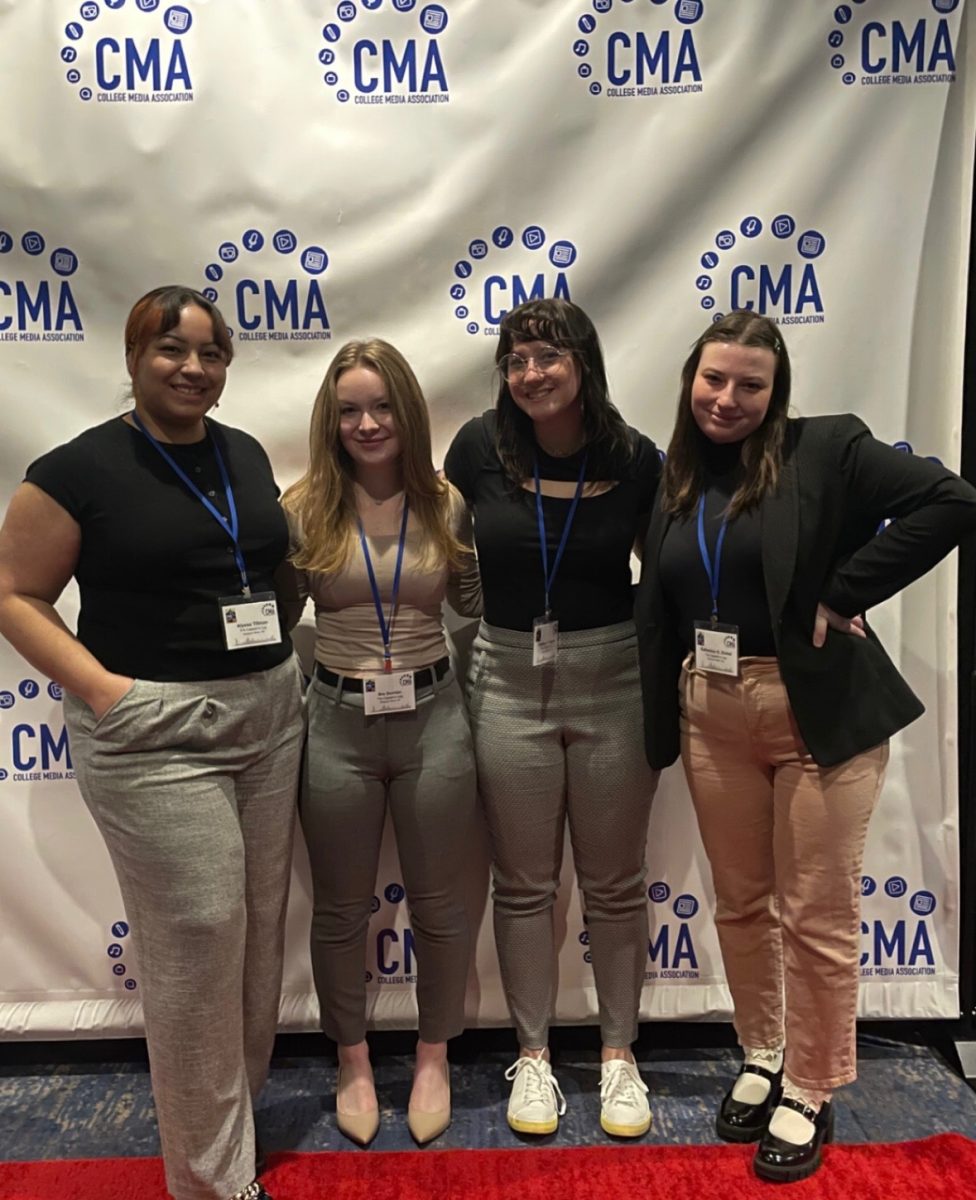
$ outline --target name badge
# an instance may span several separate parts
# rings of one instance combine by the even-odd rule
[[[248,596],[224,597],[218,599],[221,623],[227,649],[232,650],[281,643],[281,633],[278,618],[276,597],[273,591]]]
[[[545,617],[538,617],[533,620],[532,665],[536,667],[556,663],[558,652],[558,621]]]
[[[363,684],[364,712],[366,716],[381,715],[399,712],[414,711],[416,707],[414,675],[412,671],[395,671],[364,677]]]
[[[697,621],[694,623],[695,637],[695,664],[698,669],[710,673],[735,677],[739,676],[739,633],[738,626]]]

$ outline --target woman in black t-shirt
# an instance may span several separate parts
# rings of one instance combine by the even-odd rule
[[[0,536],[0,631],[33,666],[61,684],[77,783],[112,856],[135,946],[141,995],[167,1184],[174,1200],[268,1200],[257,1180],[252,1100],[264,1081],[276,1030],[282,966],[283,932],[303,724],[300,672],[277,616],[273,576],[288,550],[288,533],[268,459],[254,438],[208,419],[222,392],[233,345],[218,309],[193,289],[164,286],[137,301],[126,324],[125,351],[135,404],[129,412],[94,427],[34,462],[11,501]],[[77,636],[68,629],[53,606],[73,575],[82,596]]]
[[[529,301],[504,317],[496,357],[500,377],[497,408],[461,428],[446,458],[445,471],[473,510],[485,613],[472,653],[468,692],[481,793],[492,838],[495,935],[506,996],[519,1040],[519,1056],[506,1075],[513,1082],[507,1121],[518,1133],[553,1133],[566,1106],[548,1062],[548,1026],[555,997],[555,944],[553,916],[567,818],[584,905],[602,1030],[601,1124],[609,1134],[640,1137],[651,1124],[646,1092],[631,1053],[646,962],[648,934],[644,885],[646,832],[656,777],[639,753],[639,687],[629,565],[632,548],[642,540],[661,467],[653,442],[628,427],[610,401],[599,339],[587,315],[567,300]]]

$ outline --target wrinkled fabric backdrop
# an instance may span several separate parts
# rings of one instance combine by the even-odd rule
[[[303,470],[312,400],[332,352],[347,339],[379,334],[412,361],[430,402],[438,463],[459,424],[492,404],[494,340],[502,313],[529,296],[569,296],[591,314],[603,337],[614,400],[630,422],[667,446],[683,357],[708,320],[739,305],[779,319],[794,360],[797,413],[858,412],[882,440],[959,467],[964,307],[974,135],[973,5],[954,0],[481,0],[98,0],[0,0],[0,185],[0,384],[3,396],[2,491],[6,499],[37,454],[123,409],[126,386],[121,339],[125,314],[139,294],[166,281],[210,289],[232,327],[238,349],[218,416],[255,434],[268,449],[283,488]],[[0,655],[0,1038],[108,1037],[140,1032],[139,972],[108,856],[74,786],[57,689],[4,646]],[[876,1017],[951,1017],[958,1014],[956,566],[950,561],[871,614],[875,627],[928,711],[897,739],[865,861],[861,1015]],[[713,927],[710,879],[679,767],[666,773],[655,802],[648,846],[648,899],[652,924],[642,1015],[653,1019],[722,1017],[731,1010]],[[388,839],[377,883],[367,965],[372,1019],[377,1028],[412,1025],[416,960],[394,845]],[[507,1023],[492,941],[483,830],[471,844],[470,908],[480,930],[467,1000],[471,1025]],[[317,1010],[306,947],[310,890],[304,848],[296,847],[281,1028],[314,1029]],[[560,905],[560,1022],[590,1021],[597,1011],[578,897],[567,865]],[[60,605],[69,621],[78,609],[73,586]],[[297,641],[310,652],[310,615]],[[472,626],[455,629],[462,656]]]

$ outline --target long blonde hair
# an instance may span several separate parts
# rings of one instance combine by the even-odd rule
[[[438,560],[458,569],[468,552],[451,530],[451,486],[437,475],[433,467],[429,416],[425,399],[413,371],[401,353],[388,342],[374,338],[344,344],[331,361],[315,400],[310,425],[308,470],[284,495],[283,504],[298,522],[302,534],[299,548],[291,560],[298,569],[335,574],[347,563],[354,544],[357,516],[353,487],[353,463],[339,439],[340,411],[336,388],[339,377],[351,368],[362,367],[375,372],[383,380],[401,447],[404,490],[411,509],[418,519],[423,538],[422,565],[428,567]]]

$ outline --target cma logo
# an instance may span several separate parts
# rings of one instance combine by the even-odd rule
[[[84,81],[79,50],[90,44],[94,70],[94,80],[100,101],[165,99],[190,100],[193,86],[183,38],[193,25],[193,16],[187,5],[171,4],[163,8],[160,0],[134,0],[135,15],[126,18],[126,33],[105,32],[104,19],[111,10],[122,8],[126,0],[104,0],[103,5],[87,0],[79,9],[80,20],[72,20],[64,28],[65,42],[60,51],[61,62],[67,66],[66,79],[72,85],[79,85],[79,96],[84,101],[92,100],[93,90]],[[146,25],[149,19],[156,28],[133,29],[134,25]]]
[[[578,61],[577,75],[587,82],[590,95],[598,96],[606,89],[607,97],[644,96],[702,90],[702,73],[693,27],[704,16],[705,0],[677,0],[666,15],[675,23],[652,31],[645,28],[650,16],[644,8],[641,20],[642,28],[633,29],[634,15],[630,17],[630,28],[608,28],[613,0],[593,0],[594,13],[581,16],[576,22],[577,34],[571,48]],[[668,0],[650,0],[656,7],[663,6]]]
[[[796,220],[788,213],[780,213],[768,223],[755,214],[744,218],[736,229],[723,229],[714,237],[714,249],[707,250],[699,259],[699,273],[695,279],[695,287],[701,293],[700,306],[718,319],[723,310],[743,309],[777,317],[782,324],[821,323],[824,319],[824,299],[817,271],[818,260],[826,248],[826,238],[818,229],[808,229],[798,233]]]
[[[35,727],[28,724],[17,724],[11,730],[12,760],[17,772],[50,771],[61,765],[67,770],[73,770],[66,728],[63,724],[57,732],[45,723]]]
[[[38,266],[44,260],[55,278],[26,278],[36,274],[37,267],[25,270],[16,266],[14,260],[5,257],[15,249],[15,240],[9,232],[0,230],[0,340],[43,340],[41,335],[71,333],[78,335],[64,340],[82,340],[83,328],[81,316],[68,279],[78,268],[78,257],[68,247],[58,247],[45,256],[46,241],[39,231],[28,231],[20,238],[20,247],[29,258],[22,266],[30,268],[32,259]]]
[[[399,47],[386,38],[379,45],[370,39],[362,39],[353,46],[353,74],[356,90],[362,94],[371,94],[382,88],[383,92],[389,93],[399,86],[412,93],[426,93],[432,90],[447,92],[449,85],[437,41],[430,40],[425,47],[412,38]]]
[[[900,973],[930,973],[934,967],[934,955],[927,923],[937,908],[937,899],[931,891],[918,890],[909,897],[909,885],[903,877],[894,874],[885,881],[883,891],[889,899],[908,902],[908,907],[914,918],[887,920],[861,921],[860,930],[865,946],[860,959],[861,968],[874,968],[874,973],[883,975],[896,973],[896,968],[904,968]],[[861,881],[861,897],[872,897],[877,890],[877,881],[866,874]]]
[[[683,967],[693,970],[698,970],[698,961],[690,928],[687,922],[681,922],[675,930],[671,925],[665,923],[658,928],[656,937],[648,942],[648,956],[651,961],[666,970],[674,970]],[[673,931],[675,933],[673,944],[671,939]]]
[[[374,31],[366,35],[363,25],[371,12],[380,8],[383,0],[361,0],[362,13],[352,0],[343,0],[336,7],[336,20],[323,26],[322,35],[325,44],[318,54],[319,63],[324,67],[323,82],[336,90],[336,98],[345,104],[354,92],[356,104],[391,103],[435,103],[448,101],[449,84],[439,38],[447,27],[449,19],[446,9],[440,4],[417,5],[417,0],[390,0],[391,11],[380,15],[386,37]],[[410,23],[410,32],[403,31],[404,18]],[[352,91],[343,82],[343,77],[351,83]]]
[[[111,37],[103,37],[95,43],[95,75],[99,89],[108,92],[122,88],[129,92],[137,91],[143,83],[154,92],[192,91],[192,82],[182,41],[176,40],[168,44],[157,38],[151,38],[141,45],[129,36],[121,42]]]
[[[956,71],[955,53],[948,22],[944,17],[933,24],[923,18],[911,26],[897,20],[886,25],[880,21],[869,21],[862,29],[860,43],[862,69],[867,74],[914,72],[916,74]]]
[[[537,225],[529,225],[518,235],[509,226],[497,226],[489,239],[476,238],[469,243],[467,256],[454,264],[455,281],[450,287],[450,296],[455,305],[454,314],[470,334],[476,334],[483,328],[486,335],[497,335],[498,326],[507,312],[528,300],[547,298],[571,299],[568,271],[576,262],[578,252],[574,243],[563,239],[550,242],[544,229]],[[512,254],[512,249],[519,245],[530,255]]]
[[[233,332],[240,341],[259,340],[306,340],[331,338],[331,328],[325,296],[320,278],[329,265],[329,256],[323,247],[311,244],[301,249],[294,231],[280,228],[267,239],[259,229],[248,229],[239,241],[225,241],[219,245],[216,258],[203,270],[207,281],[202,292],[215,303],[221,298]],[[266,246],[275,254],[289,260],[290,274],[283,275],[281,270],[256,270],[257,258]],[[234,280],[229,274],[238,272],[240,276]]]
[[[415,944],[413,931],[408,927],[403,930],[402,935],[392,928],[385,928],[378,932],[376,938],[376,955],[377,969],[381,976],[410,975],[415,974]]]
[[[899,919],[889,925],[877,919],[871,922],[861,921],[861,933],[867,948],[861,954],[860,963],[862,967],[872,966],[881,967],[893,965],[902,966],[917,966],[920,962],[930,967],[934,966],[934,955],[926,922],[921,919],[915,921],[913,927],[904,919]]]

